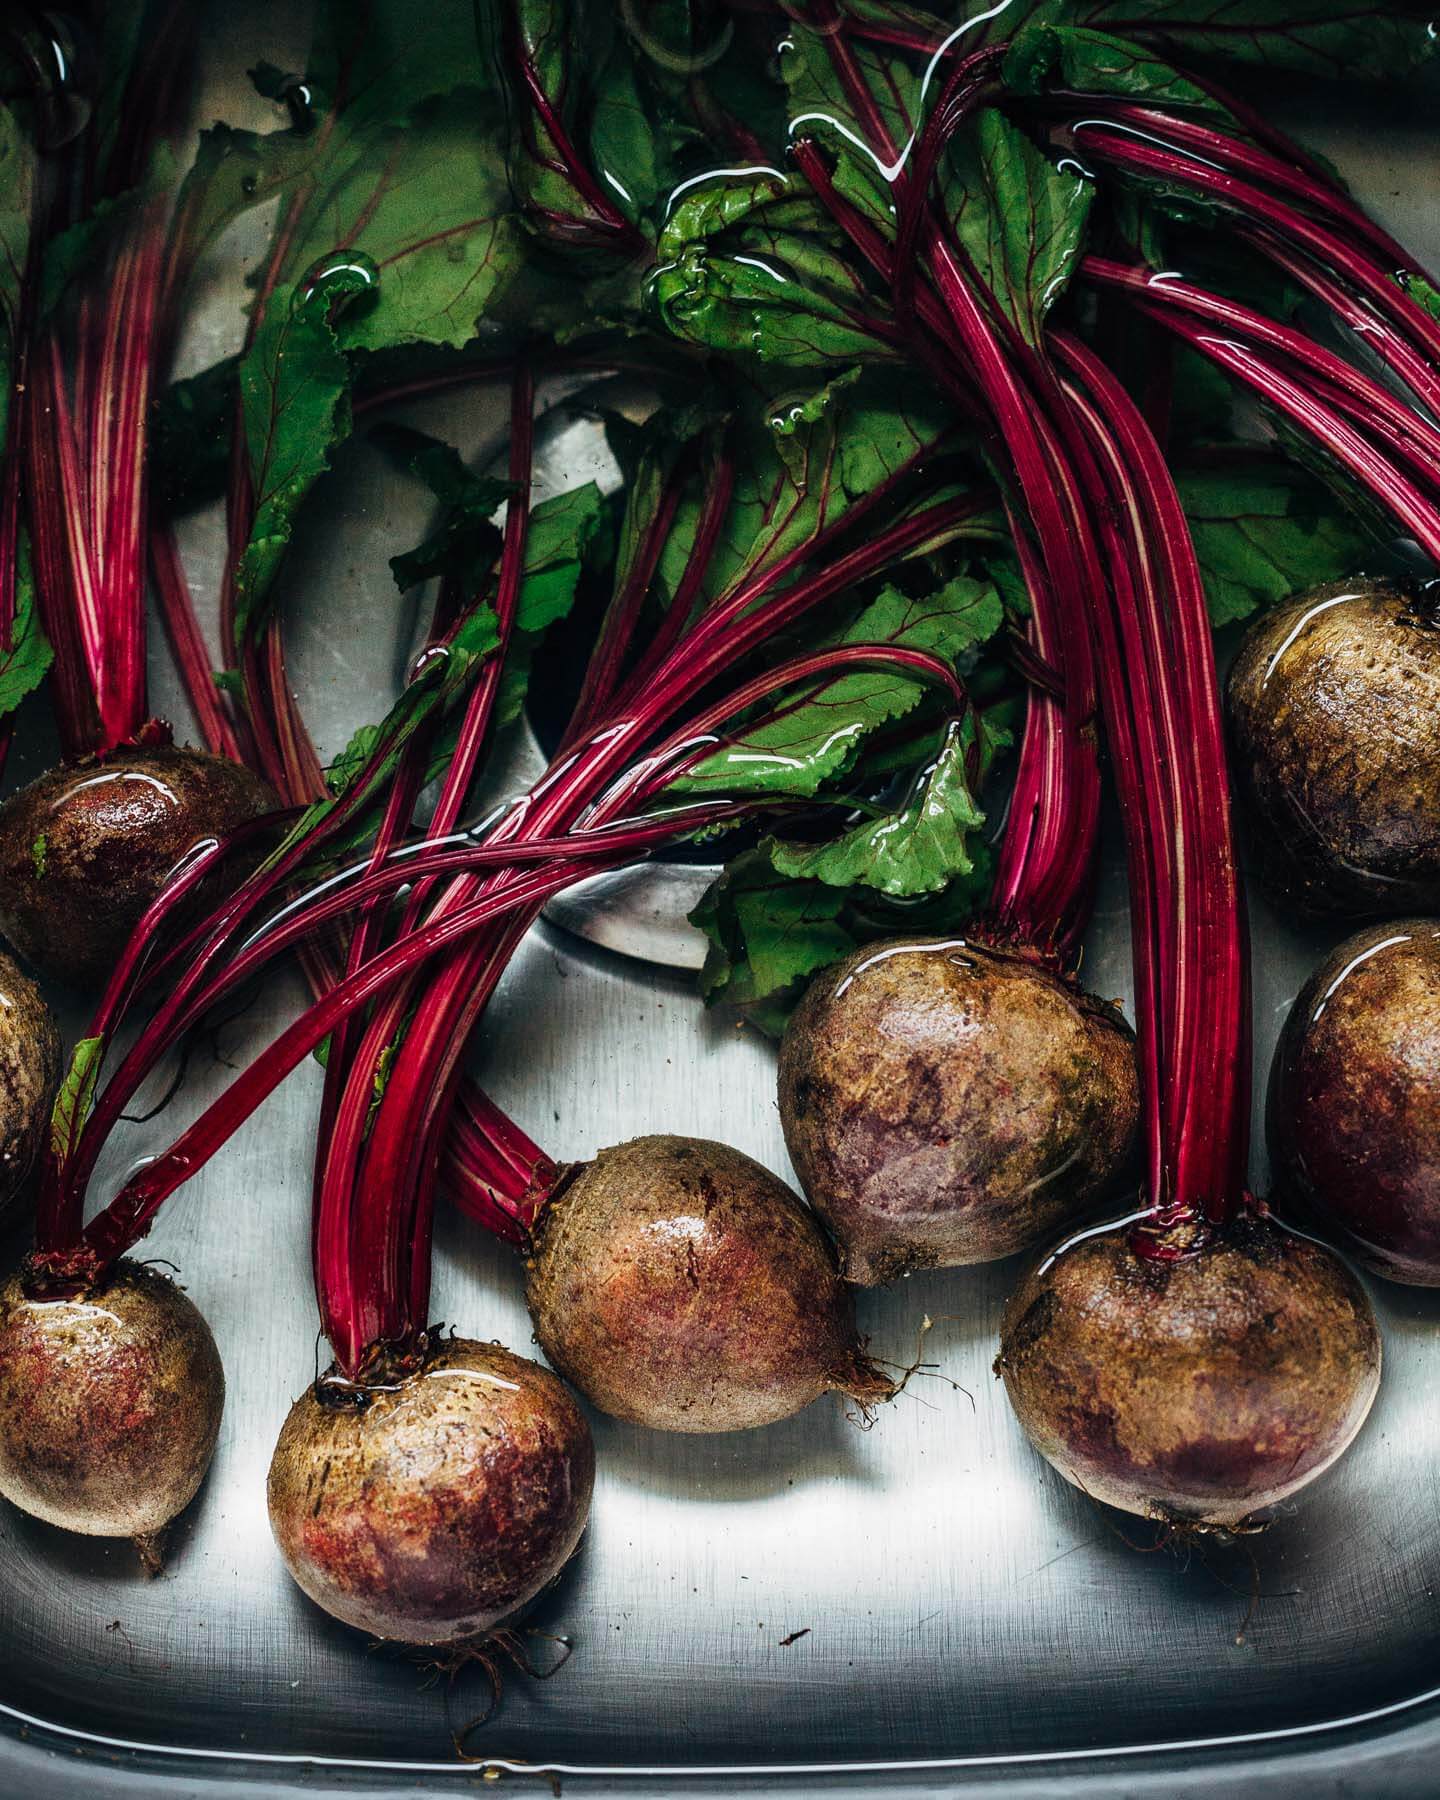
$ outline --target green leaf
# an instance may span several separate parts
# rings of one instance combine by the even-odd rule
[[[593,252],[632,254],[634,246],[616,229],[616,218],[637,222],[651,210],[669,172],[666,140],[656,130],[640,92],[630,43],[612,6],[577,6],[570,0],[498,0],[478,10],[495,62],[511,84],[514,124],[508,135],[510,181],[533,232],[563,250],[571,264]],[[543,95],[549,118],[535,102],[534,90]]]
[[[856,940],[842,920],[845,895],[818,882],[793,882],[779,875],[764,854],[755,849],[736,858],[712,884],[689,918],[706,935],[710,946],[700,980],[707,1003],[721,1001],[750,1010],[763,1029],[778,1029],[801,983],[818,970],[842,958],[856,947]]]
[[[921,77],[909,64],[873,45],[857,41],[848,46],[853,66],[862,77],[889,144],[874,142],[856,112],[846,85],[837,72],[830,50],[830,34],[805,27],[791,17],[780,62],[790,102],[789,136],[814,137],[830,155],[834,188],[888,234],[894,231],[891,155],[901,161],[911,142],[913,122],[921,101]],[[942,28],[937,44],[951,34]]]
[[[1019,94],[1038,95],[1056,87],[1080,94],[1108,94],[1227,117],[1226,108],[1203,89],[1138,44],[1095,30],[1036,22],[1018,33],[1004,63],[1004,78],[1008,87]]]
[[[235,567],[236,627],[242,638],[258,621],[291,538],[296,515],[314,483],[329,465],[332,450],[350,430],[350,365],[337,343],[331,316],[331,305],[366,286],[363,274],[332,273],[327,283],[297,294],[291,306],[273,306],[240,366],[241,409],[249,455],[253,502],[252,533]]]
[[[765,848],[776,871],[795,880],[818,880],[836,888],[867,887],[899,899],[937,893],[961,878],[976,877],[977,892],[988,880],[988,859],[977,835],[986,821],[972,788],[967,763],[973,756],[979,764],[973,785],[978,787],[989,759],[999,746],[982,731],[978,745],[976,717],[971,711],[961,720],[949,720],[940,750],[922,772],[901,806],[878,818],[867,819],[826,845],[808,846],[769,840]]]
[[[586,556],[601,529],[604,517],[604,499],[593,480],[533,506],[527,529],[525,561],[516,619],[517,630],[536,635],[565,617],[570,611]]]
[[[170,514],[183,514],[223,497],[229,468],[232,419],[237,388],[239,357],[227,357],[190,377],[173,382],[159,398],[153,410],[150,440],[150,468],[155,499]]]
[[[358,352],[389,353],[411,346],[460,348],[503,311],[522,260],[519,227],[495,134],[502,123],[476,39],[469,0],[440,0],[417,11],[394,0],[371,0],[364,8],[330,0],[322,8],[306,82],[317,110],[313,131],[207,139],[197,179],[204,217],[224,213],[235,192],[266,183],[282,194],[275,245],[265,273],[266,310],[240,368],[243,414],[257,500],[254,529],[237,571],[237,613],[243,629],[259,617],[302,502],[350,427],[349,393]],[[279,93],[279,72],[263,68],[255,73],[263,92]]]
[[[10,714],[43,680],[53,660],[52,650],[42,630],[35,602],[35,593],[28,539],[22,529],[17,541],[15,612],[8,645],[0,645],[0,718]]]
[[[545,631],[567,615],[573,605],[584,565],[598,538],[605,517],[605,502],[596,484],[589,482],[533,505],[527,523],[524,560],[514,626],[495,704],[494,723],[499,729],[518,716],[528,684],[534,653]],[[450,574],[465,593],[493,592],[500,537],[492,516],[511,491],[508,483],[471,472],[452,448],[418,431],[388,425],[373,435],[447,503],[439,526],[416,551],[392,559],[391,565],[402,588],[432,575]],[[347,767],[360,766],[375,741],[358,734],[345,754]],[[495,615],[487,610],[493,634]]]
[[[1440,291],[1424,276],[1408,271],[1402,278],[1402,284],[1410,298],[1426,310],[1434,318],[1440,321]]]
[[[672,784],[679,791],[808,797],[852,766],[867,736],[917,707],[931,689],[897,668],[856,671],[810,683],[799,693],[774,703],[756,723],[740,727],[731,742]],[[930,595],[915,600],[889,585],[859,614],[835,642],[889,644],[927,651],[957,666],[968,652],[995,633],[1003,621],[1003,605],[993,584],[958,576]]]
[[[528,686],[534,654],[546,630],[567,616],[574,603],[585,564],[601,543],[606,514],[604,499],[593,482],[551,498],[533,507],[527,532],[525,564],[512,639],[496,701],[495,722],[498,729],[518,718]]]
[[[418,106],[404,128],[392,130],[376,141],[348,142],[352,160],[338,168],[327,158],[283,264],[282,281],[293,282],[343,256],[369,258],[379,275],[363,302],[351,307],[337,326],[337,340],[347,349],[379,350],[412,343],[464,346],[500,302],[521,264],[521,240],[497,149],[481,122],[488,116],[484,96],[476,89],[460,89]]]
[[[873,333],[868,320],[885,306],[836,250],[831,222],[814,200],[791,192],[787,176],[762,174],[706,183],[689,191],[673,210],[660,236],[650,290],[652,303],[668,328],[682,339],[773,365],[811,369],[890,359],[896,352]]]
[[[901,374],[871,372],[863,379],[842,389],[831,383],[829,404],[815,408],[812,389],[772,397],[762,405],[745,395],[734,429],[735,484],[732,499],[701,589],[708,600],[732,591],[791,555],[799,555],[855,501],[907,468],[918,467],[955,429],[952,415],[939,393]],[[701,495],[691,492],[683,503],[659,566],[662,591],[673,594],[682,575],[701,507]],[[818,413],[812,420],[793,416],[796,407]],[[781,434],[772,421],[784,417],[792,428]]]
[[[953,139],[947,151],[944,198],[953,225],[979,276],[1029,343],[1039,344],[1047,314],[1069,284],[1081,252],[1095,186],[1071,167],[1063,168],[1052,162],[996,107],[982,110],[968,130]]]
[[[1213,58],[1345,81],[1398,79],[1415,71],[1436,54],[1428,19],[1398,7],[1361,5],[1355,0],[1077,0],[1075,22],[1150,41],[1183,58]]]
[[[401,592],[431,577],[447,574],[459,582],[461,591],[472,595],[481,591],[492,572],[502,539],[493,517],[512,491],[507,481],[473,475],[453,447],[410,427],[388,424],[378,427],[370,437],[423,482],[444,505],[440,525],[416,549],[390,558],[390,566]]]
[[[1211,617],[1216,626],[1236,622],[1310,588],[1354,574],[1375,556],[1375,540],[1352,518],[1336,507],[1324,489],[1303,471],[1277,459],[1248,456],[1238,449],[1228,468],[1183,471],[1176,477],[1205,579]]]
[[[78,1143],[90,1110],[104,1052],[104,1039],[97,1036],[81,1038],[75,1045],[69,1066],[59,1089],[51,1115],[50,1146],[52,1157],[62,1164],[68,1160]]]

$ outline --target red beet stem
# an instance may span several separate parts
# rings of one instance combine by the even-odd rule
[[[374,1061],[367,1054],[375,1027],[369,1033],[346,1030],[328,1065],[312,1199],[314,1275],[318,1292],[327,1286],[359,1295],[365,1291],[361,1270],[338,1275],[339,1265],[361,1255],[363,1235],[358,1215],[364,1195],[355,1178],[374,1101]],[[491,719],[519,601],[528,532],[533,455],[533,377],[523,362],[512,375],[509,477],[514,487],[507,510],[496,596],[498,652],[480,672],[465,709],[455,755],[443,783],[434,826],[441,832],[449,830],[462,811]],[[362,920],[350,950],[349,973],[359,968],[370,952],[373,939]],[[418,886],[407,907],[400,933],[402,942],[418,919],[430,886]],[[406,795],[407,818],[416,795]]]
[[[1104,578],[1093,530],[1061,437],[1046,414],[1064,415],[1046,362],[998,318],[957,245],[931,215],[924,187],[944,146],[988,94],[998,46],[966,58],[952,73],[906,167],[894,176],[900,222],[895,249],[839,197],[813,142],[794,145],[795,160],[823,203],[881,277],[892,283],[899,312],[916,315],[921,349],[940,356],[959,392],[978,388],[978,409],[1000,441],[999,454],[1014,470],[1036,541],[1029,542],[1015,503],[1009,506],[1032,608],[1031,648],[1044,663],[1064,662],[1065,682],[1061,699],[1036,691],[1030,697],[1015,789],[1002,843],[991,911],[997,929],[1071,960],[1077,951],[1093,888],[1100,797],[1094,663],[1087,612]],[[848,44],[832,36],[826,45],[838,75],[878,149],[895,166],[901,159]],[[920,246],[936,292],[914,289],[908,271]]]
[[[1074,376],[1067,388],[1095,448],[1112,505],[1105,514],[1114,545],[1117,579],[1108,607],[1097,608],[1106,718],[1131,863],[1133,951],[1139,995],[1137,1022],[1146,1109],[1149,1197],[1162,1226],[1184,1219],[1223,1223],[1244,1203],[1248,1140],[1250,1043],[1248,975],[1243,904],[1233,843],[1217,677],[1204,589],[1183,509],[1161,452],[1138,409],[1120,384],[1078,340],[1056,333],[1057,350]]]
[[[1376,264],[1369,245],[1356,246],[1344,233],[1313,219],[1262,188],[1167,145],[1127,137],[1122,131],[1099,120],[1078,122],[1073,128],[1074,139],[1086,154],[1144,175],[1157,176],[1189,186],[1235,211],[1246,223],[1244,234],[1254,245],[1299,277],[1306,259],[1334,272],[1367,305],[1363,317],[1388,321],[1394,331],[1367,333],[1367,341],[1398,371],[1432,413],[1440,411],[1440,378],[1432,364],[1440,357],[1440,323],[1399,286],[1391,269]]]

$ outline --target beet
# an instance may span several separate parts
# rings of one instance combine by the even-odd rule
[[[48,978],[81,987],[95,987],[107,976],[140,917],[178,864],[199,844],[224,835],[276,805],[265,784],[238,763],[190,748],[164,747],[120,751],[104,760],[53,769],[10,797],[0,811],[0,930],[19,954]],[[202,884],[190,903],[197,914],[215,902],[224,874]]]
[[[1358,1260],[1382,1275],[1413,1285],[1440,1286],[1440,921],[1411,919],[1370,927],[1348,939],[1319,966],[1299,994],[1282,1033],[1272,1071],[1268,1116],[1271,1155],[1277,1179],[1328,1234],[1338,1234]]]
[[[1315,590],[1265,617],[1249,632],[1229,673],[1227,700],[1237,782],[1248,804],[1259,874],[1269,888],[1289,905],[1308,915],[1368,916],[1427,910],[1440,904],[1440,626],[1433,589],[1417,595],[1390,583],[1363,580]]]
[[[59,1033],[39,991],[11,959],[0,952],[0,1222],[4,1218],[28,1178],[48,1130],[50,1115],[61,1076],[61,1046]]]
[[[1382,1345],[1366,1295],[1340,1259],[1324,1246],[1245,1211],[1196,1252],[1173,1261],[1138,1255],[1125,1225],[1079,1236],[1038,1264],[1005,1307],[997,1368],[1021,1424],[1039,1452],[1088,1496],[1145,1517],[1233,1528],[1299,1489],[1333,1463],[1354,1439],[1378,1390]]]
[[[332,1616],[373,1636],[414,1645],[458,1645],[481,1637],[524,1607],[557,1577],[575,1551],[587,1521],[594,1476],[594,1443],[582,1412],[560,1380],[540,1366],[496,1345],[458,1338],[431,1344],[419,1369],[361,1387],[324,1377],[293,1405],[277,1441],[267,1483],[271,1527],[290,1572],[303,1591]]]
[[[1139,1114],[1132,1035],[1117,1011],[1030,957],[953,939],[924,939],[866,948],[815,979],[788,1023],[779,1061],[780,1109],[789,1151],[805,1193],[839,1239],[847,1280],[881,1284],[916,1269],[991,1261],[1042,1241],[1107,1191],[1131,1156]]]
[[[894,1385],[862,1354],[850,1298],[821,1229],[793,1193],[768,1170],[732,1148],[705,1140],[652,1135],[603,1151],[558,1188],[539,1216],[526,1293],[539,1342],[547,1357],[597,1406],[614,1416],[668,1431],[712,1432],[748,1429],[786,1418],[833,1389],[866,1404],[889,1398]]]
[[[211,1461],[223,1409],[224,1377],[215,1343],[201,1313],[175,1283],[149,1266],[124,1259],[87,1291],[73,1298],[30,1298],[16,1277],[0,1289],[0,1494],[36,1518],[85,1535],[147,1539],[160,1530],[192,1500]]]

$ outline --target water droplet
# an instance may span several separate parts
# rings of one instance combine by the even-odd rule
[[[90,121],[96,80],[96,61],[90,37],[76,20],[56,12],[9,9],[17,13],[0,26],[0,41],[9,42],[20,64],[36,110],[36,139],[41,150],[56,150],[78,137]]]
[[[321,258],[307,271],[296,290],[295,303],[303,307],[318,295],[334,306],[339,306],[363,293],[377,291],[380,285],[380,272],[373,258],[360,251],[345,251]]]
[[[317,120],[313,89],[303,77],[293,75],[288,77],[281,83],[277,98],[286,105],[290,118],[291,129],[299,135],[307,135],[314,130]]]
[[[448,661],[449,654],[444,646],[431,645],[419,652],[413,659],[407,672],[406,685],[412,684],[443,668]]]

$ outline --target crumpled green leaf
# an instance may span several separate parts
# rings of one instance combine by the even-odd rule
[[[939,751],[920,772],[901,804],[878,817],[866,818],[830,842],[814,846],[767,839],[766,851],[777,872],[796,880],[818,880],[837,888],[868,887],[897,899],[936,894],[963,878],[973,878],[976,895],[989,883],[989,855],[979,835],[986,818],[975,795],[989,762],[1003,743],[985,730],[971,710],[961,718],[948,721]]]
[[[779,172],[702,182],[677,202],[660,235],[650,289],[653,306],[667,327],[682,339],[773,365],[814,369],[893,359],[895,351],[870,328],[870,317],[885,312],[884,302],[860,279],[850,260],[837,254],[833,226],[816,201]]]
[[[524,560],[514,625],[492,717],[498,729],[518,717],[528,685],[534,655],[545,632],[570,613],[587,559],[601,541],[607,508],[596,483],[588,482],[534,504],[527,520]],[[493,594],[501,536],[493,517],[511,491],[508,483],[469,470],[453,448],[421,432],[388,426],[375,435],[443,502],[439,525],[416,550],[391,559],[391,567],[402,590],[421,580],[443,574],[454,578],[463,594]],[[438,753],[443,760],[447,747],[442,741]]]

